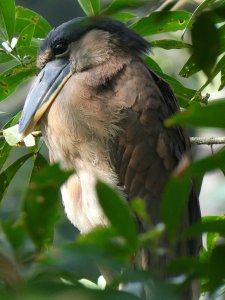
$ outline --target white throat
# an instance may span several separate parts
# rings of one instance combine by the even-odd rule
[[[111,168],[99,170],[100,169],[94,169],[93,166],[86,166],[86,168],[77,169],[77,173],[71,176],[66,183],[62,186],[61,190],[64,207],[68,218],[74,226],[78,228],[81,233],[85,233],[89,231],[100,224],[104,226],[108,224],[108,221],[101,208],[99,204],[97,195],[96,190],[96,184],[98,179],[105,181],[106,178],[115,179],[111,182],[106,182],[112,186],[116,186],[116,176],[112,172]]]

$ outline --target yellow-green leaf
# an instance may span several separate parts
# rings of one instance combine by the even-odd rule
[[[4,136],[7,143],[11,146],[15,146],[20,142],[21,138],[19,133],[18,128],[19,127],[18,124],[15,125],[6,129],[3,129],[3,136]]]
[[[29,153],[20,158],[14,162],[8,167],[3,171],[0,174],[0,201],[1,201],[7,190],[10,183],[12,179],[16,173],[20,168],[33,154],[31,153]]]
[[[21,32],[18,39],[17,44],[16,46],[18,47],[22,47],[29,46],[31,42],[34,32],[35,28],[35,25],[34,24],[30,24],[26,26]]]
[[[27,67],[29,66],[27,66],[18,65],[0,74],[0,101],[6,98],[15,91],[18,86],[18,85],[27,80],[33,76],[38,72],[38,68],[34,65]]]
[[[11,41],[12,38],[14,33],[15,25],[15,4],[14,0],[0,0],[0,39],[5,40]]]
[[[29,9],[19,6],[17,6],[16,9],[16,29],[15,27],[16,32],[20,33],[27,25],[31,24],[35,25],[34,37],[41,38],[45,38],[47,34],[51,29],[51,27],[49,23],[41,16],[35,12]]]
[[[94,15],[98,15],[100,8],[100,1],[98,0],[78,0],[79,3],[81,7],[85,13],[86,15],[90,16]]]
[[[137,229],[135,221],[129,210],[127,203],[122,199],[118,193],[106,184],[100,181],[97,185],[97,192],[100,204],[109,220],[118,233],[125,237],[131,246],[135,246],[137,242]]]
[[[206,106],[202,106],[197,103],[192,103],[186,111],[179,113],[176,114],[165,122],[168,126],[178,125],[183,125],[193,127],[212,127],[225,128],[225,120],[224,116],[225,106],[225,101],[219,101],[211,103],[210,103]]]
[[[159,34],[165,32],[175,31],[184,29],[191,15],[189,12],[183,11],[163,11],[159,12],[154,12],[152,13],[147,17],[142,18],[138,21],[130,26],[131,28],[140,34],[144,36],[155,34]]]

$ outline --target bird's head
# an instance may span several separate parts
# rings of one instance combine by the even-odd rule
[[[68,81],[73,75],[82,72],[87,71],[108,61],[113,57],[125,56],[128,55],[138,56],[148,50],[149,44],[141,37],[121,22],[105,17],[85,17],[74,19],[57,27],[50,32],[41,46],[39,50],[37,61],[37,65],[41,70],[39,74],[36,78],[27,97],[23,110],[19,125],[19,130],[23,137],[30,133],[35,127],[39,121]]]

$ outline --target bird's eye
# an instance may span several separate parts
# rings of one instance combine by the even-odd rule
[[[68,49],[68,44],[65,42],[60,42],[56,44],[53,48],[53,52],[55,56],[60,56],[66,53]]]

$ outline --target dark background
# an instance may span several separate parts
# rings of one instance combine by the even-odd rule
[[[64,1],[60,0],[53,0],[55,1],[49,0],[16,0],[16,5],[20,5],[35,11],[48,20],[48,21],[53,27],[58,25],[71,19],[78,16],[82,16],[83,12],[80,7],[77,1],[73,0],[68,0]]]

